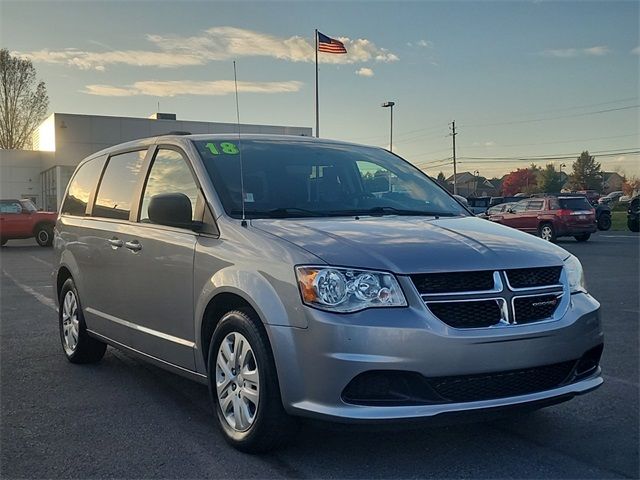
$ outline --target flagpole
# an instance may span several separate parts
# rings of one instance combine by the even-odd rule
[[[315,29],[315,103],[316,125],[316,130],[315,128],[316,137],[319,137],[319,105],[318,82],[318,31],[319,30]]]

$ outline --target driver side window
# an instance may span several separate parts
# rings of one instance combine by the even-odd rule
[[[159,194],[172,193],[181,193],[187,196],[191,202],[192,216],[192,220],[196,220],[195,215],[198,198],[199,194],[199,190],[190,169],[182,155],[178,152],[174,150],[160,148],[157,152],[153,161],[146,183],[140,211],[139,221],[145,223],[152,223],[149,218],[148,211],[149,205],[152,197]]]

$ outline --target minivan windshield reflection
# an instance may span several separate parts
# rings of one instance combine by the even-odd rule
[[[214,139],[194,142],[227,213],[233,217],[240,218],[242,214],[240,163],[240,147],[242,152],[245,213],[248,218],[314,217],[360,215],[453,216],[468,214],[457,202],[424,174],[398,157],[382,149],[349,145],[282,140],[266,141],[242,140],[240,145],[237,138],[226,140]]]

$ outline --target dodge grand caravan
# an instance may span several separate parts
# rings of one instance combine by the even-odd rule
[[[394,154],[379,148],[302,137],[266,136],[169,135],[118,145],[90,156],[79,165],[69,185],[55,229],[56,268],[55,273],[62,349],[71,363],[99,362],[108,345],[134,353],[157,365],[208,385],[217,421],[227,441],[241,450],[255,452],[274,448],[290,438],[300,416],[340,422],[399,422],[515,407],[540,408],[591,391],[603,382],[599,365],[603,344],[598,302],[587,293],[580,262],[562,248],[519,231],[475,217],[435,182]]]

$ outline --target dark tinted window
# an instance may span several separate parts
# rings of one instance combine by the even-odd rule
[[[0,213],[5,214],[17,214],[21,213],[23,208],[19,201],[15,200],[4,200],[0,202]]]
[[[532,210],[537,211],[542,209],[544,204],[544,200],[536,200],[534,201],[530,201],[527,207],[527,210]]]
[[[192,220],[195,220],[194,216],[199,190],[190,169],[182,155],[174,150],[164,149],[159,149],[153,162],[146,184],[139,218],[141,222],[150,222],[148,215],[148,209],[151,198],[155,195],[167,193],[181,193],[190,198],[192,209]]]
[[[574,197],[572,198],[560,198],[559,200],[560,208],[570,210],[576,211],[585,210],[591,210],[591,206],[587,199],[583,197]]]
[[[97,182],[105,161],[106,157],[102,156],[84,163],[76,172],[69,186],[68,192],[62,206],[62,213],[72,215],[84,216],[91,193]]]
[[[143,150],[112,156],[109,160],[98,190],[96,201],[93,210],[94,216],[125,220],[129,218],[133,195],[143,161],[147,150]]]

